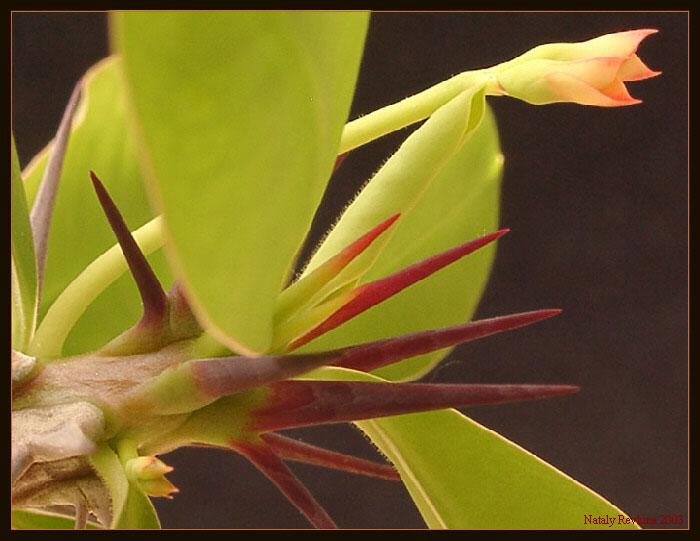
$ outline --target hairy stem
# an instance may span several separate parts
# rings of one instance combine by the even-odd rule
[[[481,84],[491,79],[484,69],[464,72],[414,95],[370,113],[346,124],[343,130],[338,153],[342,154],[389,133],[403,128],[428,117],[440,107],[473,85]],[[491,95],[500,95],[495,82],[486,86],[486,94]]]

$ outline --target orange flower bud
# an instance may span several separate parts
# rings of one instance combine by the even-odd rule
[[[571,102],[585,105],[606,106],[619,106],[641,103],[628,93],[624,83],[653,77],[661,73],[649,69],[636,54],[640,41],[657,30],[647,29],[623,32],[601,36],[584,42],[549,44],[537,47],[513,60],[497,66],[494,71],[502,93],[535,104],[544,104],[560,102]]]

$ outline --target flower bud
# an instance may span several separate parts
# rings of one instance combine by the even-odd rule
[[[137,482],[141,488],[147,495],[155,497],[162,497],[172,499],[173,495],[180,491],[173,484],[164,477],[151,480],[142,480]]]
[[[571,102],[585,105],[608,106],[619,106],[641,103],[629,94],[623,82],[645,79],[660,74],[649,69],[636,54],[640,41],[657,30],[646,29],[610,34],[579,43],[557,43],[538,46],[517,58],[496,67],[494,72],[502,93],[535,104],[544,104],[560,102]]]
[[[150,496],[172,498],[172,494],[178,492],[178,489],[169,481],[163,476],[167,473],[171,472],[173,468],[154,456],[141,456],[128,460],[125,466],[125,472],[128,478],[137,483],[144,492]]]
[[[139,456],[126,462],[125,470],[128,476],[135,480],[152,480],[162,476],[174,470],[155,456]]]

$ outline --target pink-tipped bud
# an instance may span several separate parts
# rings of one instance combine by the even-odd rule
[[[145,480],[151,480],[156,479],[174,470],[158,458],[154,456],[139,456],[128,461],[125,466],[125,470],[130,477],[134,479]]]
[[[513,60],[495,68],[495,75],[501,92],[534,104],[544,104],[560,102],[571,102],[585,105],[604,106],[620,106],[641,103],[627,92],[624,82],[640,80],[655,76],[661,73],[649,69],[637,56],[636,51],[641,41],[657,30],[647,29],[610,34],[580,43],[558,43],[539,46]]]

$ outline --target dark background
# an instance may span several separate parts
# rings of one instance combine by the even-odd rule
[[[477,316],[484,317],[543,307],[563,307],[563,315],[528,329],[493,337],[460,348],[429,378],[440,381],[577,383],[583,390],[576,395],[548,401],[469,410],[469,415],[528,449],[612,501],[632,516],[653,517],[688,513],[688,14],[682,13],[504,13],[392,14],[373,14],[351,119],[396,101],[466,69],[485,67],[509,59],[540,43],[582,40],[615,31],[642,28],[660,29],[640,46],[640,55],[652,69],[664,71],[661,77],[629,85],[632,95],[645,101],[639,106],[605,109],[562,104],[536,108],[508,98],[489,99],[498,118],[505,161],[501,224],[513,231],[500,243],[495,268]],[[22,166],[53,136],[73,84],[88,67],[108,53],[105,14],[13,13],[12,22],[13,127]],[[177,469],[170,477],[181,490],[173,501],[156,501],[164,527],[255,528],[308,527],[306,522],[256,470],[236,454],[213,450],[183,449],[165,457]],[[292,467],[342,527],[381,528],[424,527],[403,486],[297,465]],[[408,129],[352,152],[331,183],[323,211],[317,217],[316,236],[329,224],[348,199],[407,135]],[[296,437],[370,457],[373,452],[357,429],[345,426],[296,431]]]

